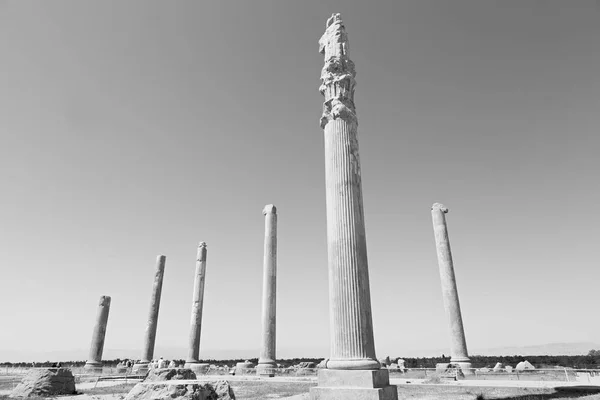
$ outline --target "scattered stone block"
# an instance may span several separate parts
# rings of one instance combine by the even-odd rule
[[[534,370],[535,368],[532,364],[525,360],[526,361],[523,361],[519,362],[515,368],[517,371]]]
[[[10,398],[37,397],[42,397],[56,395],[65,395],[76,394],[76,390],[74,377],[70,369],[62,368],[48,368],[46,369],[31,369],[9,396]]]
[[[313,362],[301,362],[296,366],[299,368],[316,368],[316,364]]]
[[[235,375],[239,375],[250,374],[254,372],[254,364],[247,360],[244,362],[240,362],[236,364],[235,371]]]

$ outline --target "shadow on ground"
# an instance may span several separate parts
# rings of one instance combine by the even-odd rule
[[[535,400],[558,399],[578,398],[585,397],[595,394],[600,393],[600,387],[596,386],[572,386],[556,387],[554,393],[534,394],[523,395],[504,397],[495,397],[494,400]],[[483,400],[487,398],[484,396],[478,396],[476,400]],[[595,396],[592,398],[599,398]]]

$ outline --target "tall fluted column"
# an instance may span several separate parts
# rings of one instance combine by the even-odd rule
[[[273,204],[265,206],[263,210],[265,217],[265,235],[264,246],[263,279],[262,316],[262,347],[260,356],[257,367],[257,374],[263,375],[274,376],[274,370],[277,366],[276,361],[276,287],[277,265],[277,219],[276,208]]]
[[[191,326],[189,340],[189,350],[185,365],[186,368],[194,368],[200,366],[199,353],[201,330],[202,312],[204,292],[206,265],[207,250],[205,242],[200,242],[198,248],[195,274],[193,300],[191,318]]]
[[[449,324],[451,339],[451,363],[456,363],[460,365],[462,369],[467,369],[471,367],[469,361],[459,301],[450,245],[449,241],[445,215],[449,211],[443,204],[435,203],[432,207],[432,217],[442,289],[443,301]]]
[[[321,126],[324,130],[325,144],[327,229],[331,338],[331,357],[327,364],[328,369],[379,369],[380,365],[376,358],[373,335],[367,254],[357,131],[357,121],[354,102],[355,75],[354,64],[348,57],[348,45],[347,34],[338,13],[328,19],[326,31],[319,41],[320,51],[324,55],[325,63],[321,75],[320,91],[325,97]]]
[[[95,325],[88,359],[85,365],[85,369],[96,372],[102,372],[102,357],[104,345],[111,300],[111,296],[101,296],[99,302]]]
[[[145,332],[144,345],[140,362],[134,366],[134,370],[142,372],[142,371],[147,369],[149,364],[153,359],[159,312],[164,273],[166,258],[164,255],[158,255],[156,262],[156,269],[154,277],[150,305],[150,310]]]
[[[312,400],[361,399],[398,400],[397,388],[389,384],[389,370],[380,368],[375,352],[372,318],[360,165],[357,135],[357,121],[354,102],[355,76],[354,64],[348,57],[348,39],[340,14],[333,14],[327,21],[325,33],[319,41],[319,50],[324,56],[325,64],[322,70],[320,91],[325,97],[320,125],[324,130],[326,182],[326,198],[330,323],[331,355],[324,369],[318,371],[318,386],[310,389]]]

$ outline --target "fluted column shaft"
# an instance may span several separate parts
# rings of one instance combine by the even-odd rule
[[[277,215],[275,206],[271,205],[267,205],[263,210],[265,217],[265,230],[264,249],[263,272],[262,322],[262,346],[257,368],[258,372],[263,368],[276,368],[276,288],[277,266]]]
[[[102,357],[106,332],[111,300],[111,296],[101,296],[99,302],[97,313],[95,326],[93,332],[91,345],[88,359],[85,366],[87,368],[102,368]]]
[[[356,132],[356,124],[339,119],[329,121],[325,128],[327,228],[329,277],[331,342],[331,357],[327,365],[329,369],[374,369],[379,368],[375,353],[372,323],[367,254],[358,147]]]
[[[441,204],[435,203],[432,207],[432,217],[442,289],[443,301],[449,324],[451,339],[451,362],[467,362],[469,361],[457,288],[450,245],[449,241],[445,215],[449,210]]]
[[[154,353],[155,341],[157,330],[158,319],[163,281],[166,258],[164,255],[158,255],[156,263],[156,269],[153,282],[149,315],[145,332],[143,352],[142,353],[141,363],[148,363],[152,361]]]

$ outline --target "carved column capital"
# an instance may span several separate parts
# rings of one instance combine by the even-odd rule
[[[358,123],[354,104],[355,76],[356,75],[354,63],[348,58],[348,38],[339,12],[328,19],[325,32],[319,41],[319,52],[324,55],[325,63],[321,73],[321,84],[318,91],[325,97],[322,115],[320,122],[321,128],[325,127],[330,120],[341,119],[356,124]]]

